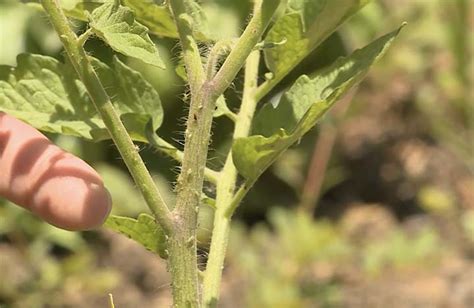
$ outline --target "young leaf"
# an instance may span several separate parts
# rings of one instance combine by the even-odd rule
[[[113,215],[109,216],[103,226],[122,234],[144,246],[148,250],[158,254],[165,259],[167,258],[166,247],[166,237],[162,230],[151,215],[143,213],[136,219],[120,216]]]
[[[232,150],[234,163],[241,174],[250,181],[254,180],[275,161],[280,154],[299,139],[312,128],[331,106],[351,87],[363,78],[372,64],[383,55],[401,29],[400,28],[372,42],[362,49],[355,51],[350,57],[338,59],[335,63],[312,79],[304,75],[299,78],[289,90],[285,93],[278,106],[274,108],[270,103],[264,106],[255,119],[254,132],[261,134],[235,140]]]
[[[148,35],[148,29],[144,26],[136,21],[131,9],[114,3],[105,3],[93,11],[90,17],[90,26],[93,32],[110,46],[114,50],[130,57],[136,58],[148,64],[164,68],[164,64],[158,53],[157,49],[153,42]]]
[[[20,54],[17,59],[17,67],[0,66],[0,109],[18,118],[43,131],[71,135],[97,141],[110,138],[104,124],[98,115],[83,85],[70,65],[63,64],[53,58],[44,56],[28,54]],[[93,63],[110,96],[114,98],[114,105],[132,136],[134,140],[146,142],[146,123],[151,120],[154,128],[158,128],[162,120],[162,109],[158,94],[155,89],[144,80],[140,74],[119,61],[115,58],[112,69],[94,58]]]
[[[339,25],[354,14],[370,0],[289,0],[286,13],[278,19],[270,30],[265,38],[265,42],[285,42],[276,46],[273,48],[265,49],[264,54],[267,66],[273,74],[275,78],[279,80],[289,73],[292,69],[324,40],[337,29]]]

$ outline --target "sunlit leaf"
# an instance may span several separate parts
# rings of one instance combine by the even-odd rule
[[[66,16],[79,20],[84,21],[88,21],[87,15],[107,1],[108,0],[58,0],[59,4],[60,4],[62,9]],[[22,2],[26,3],[28,6],[33,7],[40,10],[43,10],[39,0],[22,0]]]
[[[234,163],[241,174],[251,181],[255,179],[274,162],[279,155],[311,129],[333,104],[351,87],[363,78],[372,64],[383,55],[401,29],[395,31],[383,36],[362,49],[356,51],[349,57],[340,59],[312,79],[303,74],[285,94],[276,108],[269,104],[265,105],[256,117],[254,125],[254,133],[260,134],[235,140],[232,150]]]
[[[266,49],[264,53],[267,66],[276,78],[280,79],[287,74],[304,58],[319,45],[345,21],[366,4],[370,0],[289,0],[285,14],[277,19],[265,38],[266,42],[280,43],[273,48]]]
[[[160,1],[146,0],[121,0],[122,5],[126,6],[133,10],[136,20],[147,27],[150,33],[160,36],[167,37],[177,38],[178,36],[176,27],[174,23],[173,18],[168,6],[164,3],[157,3]],[[60,3],[63,10],[68,17],[83,21],[88,21],[88,15],[95,9],[107,2],[111,3],[111,0],[59,0]],[[41,9],[42,9],[39,4],[39,0],[24,0],[24,1]]]
[[[156,66],[164,68],[164,64],[160,57],[157,49],[153,42],[148,35],[148,29],[144,26],[135,20],[133,12],[130,8],[118,5],[114,3],[106,3],[93,11],[91,15],[90,27],[94,33],[108,44],[114,50],[130,57],[136,58],[146,63]]]
[[[128,217],[118,216],[113,215],[109,216],[104,225],[106,227],[122,234],[144,246],[144,247],[150,251],[158,254],[163,258],[167,259],[166,246],[166,237],[162,230],[151,215],[143,213],[136,219]]]

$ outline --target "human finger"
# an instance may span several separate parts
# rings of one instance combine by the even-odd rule
[[[111,200],[110,196],[97,172],[85,162],[77,157],[64,151],[52,143],[42,134],[32,127],[0,111],[0,195],[31,211],[47,222],[58,227],[69,230],[83,230],[90,229],[100,226],[108,215],[111,208]]]

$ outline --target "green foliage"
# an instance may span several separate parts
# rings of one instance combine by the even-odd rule
[[[274,75],[274,79],[285,75],[294,67],[325,39],[338,28],[337,27],[354,14],[368,2],[367,0],[342,0],[338,1],[324,0],[309,1],[301,0],[289,0],[285,14],[277,19],[274,25],[270,30],[265,38],[266,42],[283,42],[285,43],[265,50],[265,60],[268,67]]]
[[[231,272],[239,273],[244,279],[241,284],[244,296],[241,306],[250,307],[308,307],[317,303],[323,306],[340,304],[341,294],[331,278],[318,280],[312,271],[320,266],[327,267],[330,272],[339,265],[344,264],[352,251],[348,243],[333,223],[322,221],[315,221],[304,213],[280,209],[275,209],[269,213],[269,226],[257,226],[247,233],[241,228],[234,226],[229,249],[229,268]]]
[[[418,232],[415,236],[411,236],[399,230],[395,230],[384,239],[380,241],[369,243],[365,249],[363,260],[364,269],[370,274],[380,274],[385,267],[400,268],[414,266],[414,267],[425,266],[435,266],[441,254],[440,247],[440,240],[438,235],[433,228],[425,228]]]
[[[165,67],[153,42],[148,35],[148,29],[144,26],[135,20],[132,10],[127,7],[121,6],[114,3],[105,3],[93,11],[90,17],[90,26],[93,32],[103,40],[113,49],[125,55],[139,59],[146,63],[160,67]]]
[[[269,225],[259,225],[247,231],[243,226],[233,226],[228,258],[229,274],[241,277],[238,283],[244,298],[238,304],[245,307],[312,307],[316,305],[326,307],[338,307],[343,305],[342,282],[338,278],[350,267],[352,277],[360,275],[366,279],[375,278],[388,270],[408,271],[425,269],[437,266],[443,253],[440,236],[433,227],[426,226],[416,232],[407,232],[401,227],[397,226],[385,236],[374,239],[362,237],[356,242],[342,231],[341,225],[335,222],[316,220],[304,213],[292,210],[285,210],[276,208],[269,212]]]
[[[132,10],[137,21],[147,27],[150,33],[160,36],[166,37],[177,38],[177,29],[167,5],[159,4],[152,0],[122,0],[121,3]],[[106,2],[110,3],[113,1],[103,0],[59,0],[61,6],[68,17],[83,21],[89,21],[88,16],[97,8],[101,6]],[[38,0],[24,0],[27,2],[34,2],[29,5],[36,6]]]
[[[76,136],[95,141],[108,139],[111,132],[125,162],[155,217],[142,213],[136,218],[111,215],[104,225],[138,242],[147,249],[168,259],[172,276],[175,305],[199,306],[196,255],[196,234],[200,239],[212,236],[198,230],[198,221],[208,227],[213,216],[216,228],[212,237],[219,239],[212,243],[202,289],[204,304],[214,303],[217,298],[231,215],[250,186],[287,149],[303,137],[350,88],[364,77],[368,70],[385,52],[401,29],[389,33],[348,57],[340,59],[314,76],[301,75],[283,95],[277,106],[264,105],[252,121],[261,92],[268,94],[273,87],[344,22],[366,4],[367,0],[315,1],[293,0],[284,1],[256,0],[254,13],[244,34],[238,39],[228,39],[238,36],[239,21],[229,17],[230,23],[215,21],[221,9],[230,5],[227,1],[214,5],[191,0],[173,0],[169,4],[136,0],[98,1],[66,0],[60,2],[68,16],[87,22],[85,34],[78,39],[71,31],[64,31],[70,26],[53,0],[43,0],[43,4],[69,55],[80,52],[69,59],[80,73],[80,79],[68,61],[63,64],[54,58],[31,54],[20,54],[16,67],[0,66],[0,109],[44,131]],[[344,262],[353,249],[340,234],[336,226],[327,222],[315,222],[306,214],[275,211],[268,217],[275,232],[264,227],[252,232],[253,241],[239,252],[249,273],[257,277],[251,282],[249,306],[304,306],[318,298],[324,304],[335,304],[340,299],[332,281],[313,281],[302,269],[323,262]],[[141,63],[161,67],[165,66],[149,33],[164,37],[177,38],[178,26],[187,72],[180,70],[186,82],[188,73],[192,74],[192,98],[185,136],[188,144],[182,153],[155,133],[163,121],[163,111],[158,93],[139,73],[114,56],[106,63],[86,55],[83,42],[92,33],[110,46],[114,51]],[[178,205],[174,207],[163,198],[131,140],[151,143],[163,153],[182,163],[182,173],[178,179]],[[206,160],[212,117],[227,116],[235,122],[235,135],[242,137],[228,142],[233,144],[225,166],[220,173],[206,168]],[[244,97],[238,116],[229,109],[225,98],[235,99],[231,92],[221,95],[231,84],[251,52],[259,49],[263,45],[264,59],[271,73],[264,84],[259,86],[259,56],[256,51],[246,64]],[[138,203],[134,190],[113,170],[108,170],[107,182],[116,190],[123,186],[125,211]],[[196,41],[211,45],[218,39],[220,43],[232,41],[230,47],[215,57],[200,50]],[[417,246],[413,259],[428,255],[432,242],[426,240]],[[204,175],[215,188],[218,196],[210,198],[202,190]],[[238,191],[237,172],[248,180]],[[207,211],[198,217],[199,204],[208,204]],[[396,238],[395,243],[402,249],[406,243]],[[282,14],[273,20],[273,15],[279,6]],[[97,113],[96,107],[106,120],[107,128]],[[263,33],[267,33],[264,42],[258,43]],[[165,247],[169,235],[172,245]],[[169,7],[173,8],[174,21]]]
[[[123,0],[122,4],[132,9],[136,18],[149,29],[150,32],[156,35],[175,38],[178,36],[176,26],[167,5],[159,5],[154,2],[156,1],[132,0]]]
[[[112,215],[107,219],[104,225],[109,228],[126,236],[143,245],[144,247],[152,252],[157,253],[163,258],[167,258],[166,245],[166,239],[162,230],[156,222],[154,218],[148,214],[142,213],[135,219],[127,217]]]
[[[110,138],[102,121],[97,114],[83,85],[78,79],[71,65],[61,63],[53,58],[37,55],[23,54],[18,57],[18,63],[16,68],[5,66],[0,66],[0,109],[44,131],[76,136],[92,140],[101,140]],[[125,124],[131,135],[135,140],[146,141],[145,133],[146,125],[151,119],[154,130],[160,126],[162,119],[162,110],[158,94],[151,85],[143,79],[139,73],[131,69],[115,58],[111,67],[109,67],[95,58],[94,63],[101,79],[107,87],[108,94],[115,98],[115,104]]]
[[[349,57],[340,59],[313,78],[301,76],[285,94],[276,108],[269,104],[263,107],[255,119],[254,128],[254,133],[259,134],[251,137],[237,139],[234,144],[232,150],[235,165],[241,174],[251,181],[255,179],[274,162],[279,155],[309,131],[335,102],[351,87],[363,78],[372,64],[383,55],[401,29],[400,28],[380,38],[362,49],[355,52]]]

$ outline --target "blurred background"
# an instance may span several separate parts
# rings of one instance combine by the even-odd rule
[[[286,153],[261,178],[237,211],[223,278],[221,307],[474,307],[474,92],[473,88],[474,2],[470,0],[380,0],[368,5],[322,45],[264,100],[269,101],[302,73],[310,74],[400,25],[404,21],[409,22],[388,53],[370,72],[367,78],[341,101],[321,123]],[[43,223],[24,210],[0,199],[0,307],[106,307],[109,293],[114,295],[116,307],[165,307],[171,304],[169,277],[164,262],[123,236],[105,230],[77,233],[63,231]],[[64,59],[60,44],[43,13],[13,0],[0,0],[0,65],[15,65],[17,54],[24,52],[44,54]],[[114,198],[114,214],[135,216],[146,209],[118,154],[110,142],[93,144],[71,137],[48,135],[55,143],[89,162],[103,177]],[[179,148],[187,109],[183,99],[184,83],[174,71],[180,60],[176,40],[155,38],[169,69],[160,70],[129,59],[124,59],[159,90],[165,111],[165,121],[158,133]],[[214,29],[221,29],[221,36],[237,36],[245,23],[251,6],[250,1],[215,0],[202,2]],[[170,200],[178,168],[172,160],[142,144],[141,153],[161,188]],[[219,169],[229,148],[232,125],[226,118],[216,118],[208,165]],[[199,248],[200,258],[205,263],[212,220],[212,209],[203,205],[200,212]],[[113,53],[99,40],[91,39],[85,47],[91,54],[107,61]],[[237,110],[243,83],[240,76],[226,95],[231,109]],[[214,187],[206,186],[206,193],[214,195]],[[78,30],[85,26],[77,21]]]

